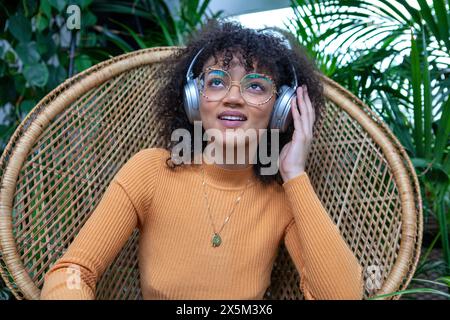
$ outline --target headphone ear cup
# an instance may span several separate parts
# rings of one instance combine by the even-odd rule
[[[191,79],[186,82],[184,87],[183,94],[183,98],[184,108],[187,116],[191,124],[193,124],[195,120],[201,120],[199,111],[200,101],[199,91],[197,87],[195,79]]]
[[[280,89],[279,96],[275,102],[271,116],[270,121],[270,129],[278,129],[282,132],[285,132],[292,121],[291,104],[292,99],[296,97],[295,89],[284,84]]]

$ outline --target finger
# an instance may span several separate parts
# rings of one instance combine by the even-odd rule
[[[295,130],[301,131],[302,130],[301,126],[300,115],[297,107],[296,98],[294,97],[291,101],[291,109],[294,125]]]
[[[304,89],[305,95],[305,101],[307,105],[311,115],[312,116],[309,118],[313,120],[311,124],[313,125],[314,124],[315,116],[315,111],[312,104],[311,99],[310,99],[307,86],[305,84],[305,91]]]
[[[310,127],[308,127],[312,135],[312,131],[315,121],[315,114],[314,109],[312,106],[312,104],[308,94],[308,91],[306,86],[305,84],[304,96],[305,102],[307,106],[310,122]]]
[[[291,105],[295,129],[293,133],[291,143],[289,147],[289,154],[294,155],[294,158],[297,158],[299,154],[303,151],[301,150],[303,142],[305,135],[305,130],[302,118],[305,117],[300,112],[296,102],[298,101],[297,97],[293,97]],[[296,96],[301,96],[300,91]],[[288,156],[288,154],[285,155]]]
[[[304,131],[305,134],[310,132],[309,126],[310,118],[309,120],[310,115],[308,114],[308,110],[305,101],[304,94],[304,90],[303,86],[300,90],[299,99],[300,111],[301,109],[302,116],[301,118]]]
[[[307,98],[309,98],[309,97],[307,93],[307,89],[306,85],[302,85],[303,89],[302,91],[303,93],[303,108],[304,108],[307,120],[307,123],[305,127],[305,132],[308,132],[306,133],[311,134],[312,132],[312,115],[310,111],[310,107],[307,102]]]
[[[303,117],[304,117],[299,105],[298,101],[302,99],[297,97],[301,96],[301,93],[297,93],[297,96],[292,99],[294,106],[293,116],[295,116],[295,120],[294,120],[297,126],[295,131],[294,132],[294,133],[293,140],[295,135],[299,138],[300,138],[305,135],[305,129],[303,121]]]

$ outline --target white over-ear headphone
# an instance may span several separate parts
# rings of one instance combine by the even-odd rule
[[[272,129],[278,129],[282,132],[285,132],[292,120],[291,107],[291,102],[296,96],[296,89],[298,85],[295,69],[291,63],[292,72],[294,78],[291,86],[286,85],[282,85],[278,93],[278,97],[275,102],[269,123],[269,127]],[[200,107],[200,94],[199,89],[196,83],[198,81],[192,77],[194,77],[192,69],[197,58],[204,49],[204,46],[196,54],[190,64],[186,76],[186,82],[184,86],[183,95],[184,108],[189,120],[192,124],[197,120],[201,120],[199,109]],[[286,41],[287,46],[290,50],[291,48],[288,41]]]

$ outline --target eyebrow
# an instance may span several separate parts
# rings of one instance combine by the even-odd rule
[[[252,73],[247,75],[248,77],[253,78],[263,78],[271,82],[272,82],[272,79],[266,76],[265,74],[259,73],[255,72],[257,73]]]
[[[212,72],[210,73],[215,74],[220,74],[220,75],[224,74],[224,71],[215,69],[214,69],[210,71]]]
[[[268,74],[262,71],[252,70],[251,70],[247,72],[246,75],[255,74],[251,76],[254,77],[258,77],[256,76],[261,75],[269,80],[271,80],[269,75],[268,77],[267,75]],[[220,67],[216,67],[213,65],[205,67],[205,70],[211,67],[213,67],[213,69],[211,69],[211,73],[224,73],[224,70]]]

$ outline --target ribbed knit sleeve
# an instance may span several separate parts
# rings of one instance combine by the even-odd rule
[[[283,187],[288,198],[293,217],[291,222],[286,229],[284,240],[287,249],[301,277],[300,288],[307,300],[363,299],[363,281],[362,268],[357,259],[340,234],[339,229],[333,222],[318,198],[312,186],[307,173],[303,173],[283,183]]]
[[[88,300],[95,299],[96,284],[100,277],[123,247],[136,227],[140,226],[144,223],[146,208],[151,200],[157,182],[157,178],[161,163],[161,156],[164,149],[153,148],[142,150],[129,159],[112,180],[99,203],[80,231],[61,258],[49,269],[44,278],[44,283],[40,296],[42,300],[64,299],[84,299]]]

